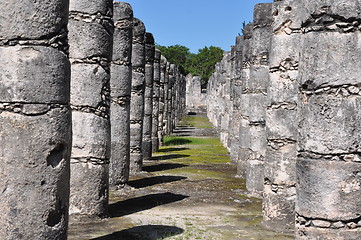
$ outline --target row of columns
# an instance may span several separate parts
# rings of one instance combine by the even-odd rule
[[[133,10],[128,3],[105,0],[88,1],[80,0],[64,0],[36,1],[24,3],[7,0],[0,3],[0,55],[0,142],[2,146],[0,152],[0,208],[2,212],[0,219],[0,239],[67,239],[68,213],[100,217],[107,216],[109,192],[109,185],[115,189],[120,189],[128,182],[130,173],[142,170],[143,159],[149,159],[153,152],[157,151],[164,136],[170,134],[184,112],[185,104],[185,79],[180,73],[177,66],[169,63],[156,48],[152,33],[146,33],[145,26],[139,19],[133,18]]]
[[[208,83],[208,116],[219,131],[222,140],[229,150],[233,162],[238,163],[238,176],[246,178],[248,192],[254,196],[263,197],[263,225],[270,229],[282,232],[291,232],[295,229],[296,239],[361,239],[361,133],[361,110],[360,40],[361,34],[360,1],[333,1],[285,0],[254,6],[254,21],[245,27],[243,36],[237,37],[236,44],[225,56]]]

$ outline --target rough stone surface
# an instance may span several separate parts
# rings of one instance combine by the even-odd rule
[[[250,145],[251,145],[250,141],[249,114],[249,109],[250,99],[248,93],[250,77],[251,56],[252,42],[252,36],[253,24],[251,23],[245,26],[243,38],[244,38],[243,47],[242,57],[241,86],[241,93],[240,100],[241,104],[240,108],[241,114],[240,120],[239,137],[240,140],[239,145],[239,160],[237,164],[237,175],[241,177],[246,177],[247,171],[246,165],[251,153]]]
[[[142,143],[143,129],[144,107],[145,78],[145,27],[143,22],[136,18],[134,18],[133,23],[132,55],[131,61],[132,63],[132,75],[130,113],[130,171],[133,172],[141,171],[142,167],[143,158]]]
[[[145,36],[145,82],[144,105],[144,110],[143,133],[143,141],[142,145],[143,147],[143,157],[145,160],[149,160],[151,156],[152,152],[152,138],[153,104],[153,95],[154,73],[154,69],[155,47],[154,36],[150,33],[146,33]]]
[[[70,204],[70,213],[101,217],[107,215],[109,179],[110,139],[110,62],[112,53],[113,31],[112,11],[113,5],[109,0],[91,2],[80,0],[70,0],[69,31],[70,54],[72,65],[71,102],[73,121],[73,142],[71,158],[71,181]],[[95,11],[99,6],[104,6],[104,12]]]
[[[161,73],[161,54],[160,50],[156,49],[155,51],[154,64],[154,74],[153,95],[153,101],[152,122],[152,152],[154,152],[158,151],[159,147],[159,138],[158,134],[159,128],[160,104],[160,97],[161,91],[160,87]]]
[[[304,1],[295,10],[302,19],[302,28],[299,71],[299,96],[300,100],[299,111],[300,118],[297,169],[297,192],[296,213],[301,217],[312,220],[310,225],[304,225],[300,222],[296,222],[296,239],[314,239],[316,235],[323,239],[361,239],[361,229],[357,224],[361,215],[360,208],[361,176],[360,163],[356,160],[360,155],[360,122],[361,118],[360,109],[361,97],[353,88],[361,85],[360,73],[360,32],[357,27],[360,23],[360,1]],[[333,229],[331,224],[320,224],[316,219],[331,223],[340,221],[345,224],[344,228]]]
[[[0,13],[0,53],[2,57],[0,61],[0,139],[1,146],[0,153],[0,212],[0,239],[67,239],[67,233],[69,202],[69,187],[71,137],[71,111],[69,106],[70,72],[70,64],[67,56],[66,27],[68,15],[68,1],[49,1],[45,3],[35,2],[26,2],[2,1]]]
[[[203,106],[206,105],[206,98],[207,94],[203,92],[202,93],[201,84],[201,78],[197,76],[192,76],[190,73],[186,78],[186,95],[187,93],[186,100],[186,106],[188,111],[191,112],[196,112],[198,108]]]
[[[248,119],[249,123],[250,145],[250,154],[247,160],[247,168],[246,172],[247,190],[252,194],[256,196],[262,196],[263,191],[264,167],[264,163],[266,152],[266,147],[267,143],[266,136],[266,111],[267,89],[269,78],[269,66],[268,68],[271,35],[272,19],[272,4],[268,3],[266,4],[257,4],[254,9],[254,17],[252,37],[251,48],[250,52],[251,57],[248,88],[246,88],[243,92],[249,99],[249,114]]]
[[[130,155],[130,107],[131,87],[132,73],[131,62],[133,11],[131,7],[128,3],[120,2],[114,2],[114,27],[115,25],[113,40],[113,55],[111,67],[111,78],[110,82],[111,98],[111,102],[110,109],[111,113],[110,117],[111,125],[111,154],[109,174],[109,181],[110,185],[120,189],[129,179]]]
[[[294,232],[295,205],[296,191],[267,191],[266,189],[274,188],[289,189],[295,189],[296,181],[296,171],[295,167],[297,156],[298,124],[298,114],[297,110],[298,100],[298,86],[297,82],[299,57],[298,53],[300,32],[289,32],[280,30],[285,22],[291,22],[296,19],[295,12],[289,11],[290,3],[288,1],[273,4],[274,21],[272,26],[273,30],[272,41],[272,45],[270,55],[270,79],[268,89],[266,121],[267,147],[266,157],[264,167],[265,183],[265,187],[263,207],[263,225],[270,229],[274,229],[281,232]]]

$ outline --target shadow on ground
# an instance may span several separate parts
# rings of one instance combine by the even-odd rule
[[[117,202],[109,205],[109,209],[110,217],[120,217],[134,213],[150,209],[158,206],[175,202],[180,201],[184,199],[190,197],[185,195],[175,194],[168,192],[164,193],[152,194],[146,196],[138,197]]]
[[[128,185],[135,188],[143,188],[159,184],[168,183],[182,180],[187,179],[187,177],[179,176],[154,176],[156,177],[141,178],[143,179],[133,180],[128,182]]]
[[[189,144],[193,142],[192,141],[188,139],[182,138],[175,138],[173,139],[172,139],[168,141],[164,144],[164,146],[179,145]]]
[[[158,225],[142,225],[144,226],[139,226],[112,233],[112,234],[104,236],[91,239],[92,240],[151,240],[164,239],[162,238],[178,235],[184,232],[184,230],[180,228],[172,226]]]
[[[150,161],[151,160],[154,161],[169,160],[173,159],[182,158],[190,157],[190,155],[182,154],[169,154],[171,155],[159,156],[155,157],[151,157]]]
[[[148,172],[153,172],[169,170],[180,168],[187,167],[190,165],[181,164],[177,163],[164,163],[155,165],[144,166],[142,170]]]
[[[173,147],[175,148],[171,148],[159,149],[158,152],[167,153],[167,152],[171,152],[180,151],[187,150],[190,148],[178,147]]]

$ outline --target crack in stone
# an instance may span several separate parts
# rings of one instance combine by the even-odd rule
[[[333,153],[325,154],[317,153],[309,151],[301,151],[298,153],[298,157],[307,159],[314,160],[321,159],[325,161],[333,161],[350,162],[361,163],[361,152],[338,153]]]
[[[306,227],[326,228],[341,229],[352,229],[361,228],[361,216],[357,218],[348,220],[330,220],[322,218],[309,218],[296,213],[296,224]]]
[[[13,39],[0,39],[0,46],[41,46],[52,47],[64,53],[68,56],[69,54],[68,36],[68,32],[67,28],[62,28],[60,32],[45,36],[42,37],[38,39],[25,39],[21,38]]]
[[[46,115],[46,114],[54,109],[59,108],[63,109],[66,108],[70,110],[69,105],[67,104],[37,103],[29,103],[14,102],[10,103],[0,103],[0,113],[3,112],[10,112],[27,116],[37,116]]]
[[[78,157],[72,157],[70,163],[73,164],[86,163],[90,163],[94,165],[106,165],[110,163],[110,160],[108,158],[104,158],[86,157],[82,157],[76,158]]]

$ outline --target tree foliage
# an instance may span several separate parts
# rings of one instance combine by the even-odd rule
[[[157,45],[157,47],[162,53],[162,55],[166,57],[168,61],[179,66],[182,74],[186,74],[188,73],[186,69],[185,70],[186,63],[188,59],[190,54],[190,50],[187,47],[179,45],[175,45],[167,47]]]
[[[212,46],[203,48],[198,50],[198,54],[191,53],[187,47],[179,45],[167,46],[169,47],[156,45],[157,47],[167,59],[168,61],[177,65],[180,67],[180,71],[185,75],[189,73],[196,76],[200,76],[205,84],[208,80],[214,71],[216,63],[221,61],[223,56],[223,51],[221,48]]]
[[[201,77],[202,79],[203,80],[207,82],[210,77],[215,70],[215,65],[216,63],[221,61],[223,57],[223,51],[221,48],[217,47],[209,46],[211,47],[204,47],[203,49],[199,49],[197,54],[192,54],[187,63],[187,69],[192,75],[196,75]]]

